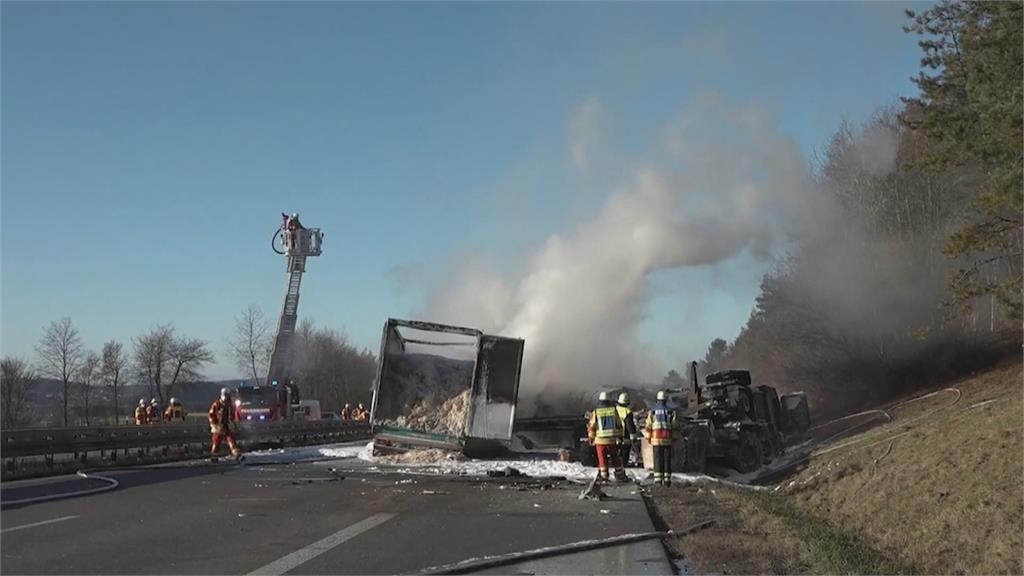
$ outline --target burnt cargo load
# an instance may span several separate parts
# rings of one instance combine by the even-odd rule
[[[524,344],[523,340],[485,334],[477,329],[417,321],[388,319],[384,326],[371,407],[371,421],[376,452],[400,451],[412,447],[440,448],[474,454],[493,453],[507,448],[511,440]]]

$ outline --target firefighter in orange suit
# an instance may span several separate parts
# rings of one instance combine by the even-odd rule
[[[164,413],[164,422],[174,422],[176,421],[181,422],[185,421],[185,411],[183,406],[177,399],[172,397],[169,402],[169,404]]]
[[[359,421],[367,421],[369,416],[369,412],[365,409],[363,404],[359,403],[353,415],[353,419]]]
[[[607,392],[601,392],[599,396],[599,406],[592,412],[588,425],[588,437],[590,444],[595,446],[598,463],[599,476],[604,482],[609,479],[609,466],[615,467],[615,480],[623,481],[627,479],[620,456],[619,446],[625,435],[625,428],[622,420],[616,408],[609,399]]]
[[[655,483],[670,487],[672,475],[672,432],[677,427],[675,412],[666,405],[667,393],[660,390],[657,394],[657,401],[649,411],[646,421],[645,432],[653,449],[654,463],[654,477]]]
[[[136,408],[135,413],[135,425],[144,425],[148,423],[147,416],[147,406],[144,398],[139,400],[139,404]]]
[[[150,404],[146,408],[146,419],[148,424],[158,424],[161,420],[161,412],[159,409],[158,399],[152,397]]]
[[[351,420],[353,415],[351,407],[349,403],[346,403],[341,411],[340,416],[342,420]]]
[[[239,463],[245,458],[236,444],[234,435],[235,423],[234,406],[227,388],[222,388],[219,397],[212,403],[208,413],[208,417],[211,429],[212,439],[210,454],[212,461],[216,461],[219,447],[222,441],[226,440],[231,453]]]

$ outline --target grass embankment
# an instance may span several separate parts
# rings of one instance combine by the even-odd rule
[[[709,484],[656,491],[653,497],[663,519],[678,531],[707,519],[716,519],[714,526],[681,537],[670,544],[692,564],[695,572],[748,573],[888,573],[1022,574],[1024,568],[1024,399],[1020,359],[953,384],[963,395],[947,392],[889,409],[893,422],[821,448],[802,471],[764,492]]]

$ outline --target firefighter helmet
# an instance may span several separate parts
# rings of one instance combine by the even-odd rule
[[[146,402],[144,398],[140,398],[139,403],[140,406],[145,406],[146,404]]]
[[[608,393],[605,391],[603,391],[599,393],[598,400],[602,402],[607,401],[608,399]]]
[[[222,398],[226,398],[230,397],[230,392],[228,388],[225,387],[220,390],[220,397]]]
[[[667,399],[667,393],[663,390],[661,390],[657,392],[657,400],[663,401]]]
[[[628,406],[630,403],[630,399],[628,393],[624,392],[619,394],[617,401],[619,405]]]

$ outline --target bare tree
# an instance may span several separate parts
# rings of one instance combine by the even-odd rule
[[[201,377],[200,372],[204,365],[213,361],[214,356],[207,348],[206,342],[199,339],[179,338],[175,336],[173,325],[167,324],[153,329],[149,332],[135,339],[135,368],[138,379],[149,385],[151,395],[158,397],[161,403],[165,403],[165,397],[169,396],[175,385],[181,382],[189,382],[197,380]]]
[[[170,354],[171,378],[166,389],[166,395],[169,396],[175,385],[181,382],[194,382],[202,378],[201,371],[205,365],[214,361],[214,355],[208,350],[206,341],[199,339],[175,338],[172,342]],[[160,394],[160,401],[164,403],[164,394]]]
[[[2,428],[16,427],[22,424],[25,413],[27,397],[38,380],[36,375],[28,363],[21,358],[11,357],[5,357],[0,363],[0,400],[3,406],[3,415]]]
[[[68,403],[70,383],[81,363],[83,351],[79,335],[70,318],[65,317],[53,322],[45,329],[36,350],[41,360],[40,370],[42,374],[59,380],[63,383],[63,392],[62,396],[64,425],[68,426]]]
[[[98,377],[100,373],[101,359],[99,355],[91,351],[87,351],[84,355],[80,366],[77,372],[78,384],[78,395],[82,402],[86,426],[91,425],[90,418],[90,399],[94,382]]]
[[[376,369],[376,362],[372,353],[367,350],[361,351],[349,343],[344,334],[325,328],[316,328],[312,322],[303,320],[296,333],[296,354],[292,372],[303,396],[318,399],[323,407],[330,409],[339,409],[344,403],[361,402],[369,403],[371,396],[370,392]]]
[[[104,344],[101,354],[101,377],[108,385],[112,387],[113,397],[113,410],[115,422],[120,422],[118,395],[118,387],[121,381],[122,374],[129,364],[129,359],[123,350],[122,344],[115,341],[109,341]]]
[[[169,324],[156,327],[134,340],[134,367],[138,381],[148,385],[150,397],[155,397],[163,392],[161,386],[171,362],[171,353],[174,337],[174,328]]]
[[[235,333],[229,341],[230,354],[235,361],[237,366],[243,373],[251,371],[254,384],[260,384],[260,376],[266,374],[269,367],[271,349],[271,340],[269,332],[269,325],[258,305],[250,304],[235,320]]]

